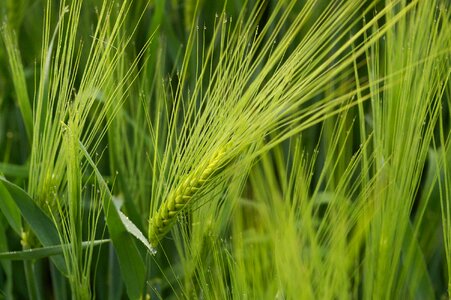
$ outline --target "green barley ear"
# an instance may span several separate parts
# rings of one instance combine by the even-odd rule
[[[226,154],[226,150],[229,147],[222,147],[217,151],[207,160],[193,171],[187,174],[187,175],[176,188],[169,192],[167,197],[150,221],[149,232],[149,241],[154,248],[164,236],[171,228],[177,219],[178,214],[187,206],[190,205],[192,199],[198,191],[204,188],[211,180],[213,175],[217,174],[225,165],[227,161]]]

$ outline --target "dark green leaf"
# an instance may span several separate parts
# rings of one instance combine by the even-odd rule
[[[108,271],[111,276],[108,276],[108,289],[107,300],[118,300],[122,299],[123,287],[121,280],[120,265],[114,248],[110,243],[110,247],[108,249]]]
[[[6,188],[0,180],[0,211],[2,212],[12,229],[20,236],[22,231],[22,226],[20,210],[19,209]]]
[[[58,271],[54,265],[50,265],[50,271],[51,279],[53,290],[55,297],[54,299],[62,300],[66,300],[69,299],[68,296],[67,290],[68,290],[66,278]]]
[[[131,234],[136,235],[135,229],[139,231],[135,226],[130,226],[131,221],[125,225],[123,220],[126,218],[121,218],[121,214],[112,201],[113,197],[107,185],[89,154],[83,144],[79,142],[80,148],[91,166],[93,168],[101,188],[107,194],[103,199],[103,207],[105,214],[109,233],[117,253],[124,282],[126,286],[128,295],[130,299],[141,299],[142,293],[144,286],[146,275],[146,266],[145,261],[141,255]]]
[[[12,265],[10,261],[1,261],[1,265],[3,268],[4,272],[6,276],[5,290],[5,294],[12,298],[11,296],[12,284]],[[8,251],[8,242],[6,236],[6,229],[3,224],[1,217],[0,219],[0,251]]]
[[[16,185],[10,182],[4,178],[0,176],[0,183],[1,181],[19,209],[22,216],[29,225],[31,229],[44,247],[55,246],[60,244],[60,238],[57,229],[52,221],[31,198],[26,192]],[[64,259],[62,255],[61,255],[51,257],[52,261],[63,274],[67,274],[67,268]]]
[[[9,176],[23,178],[28,176],[28,168],[27,166],[17,165],[6,163],[0,163],[0,173],[2,173],[6,176]]]

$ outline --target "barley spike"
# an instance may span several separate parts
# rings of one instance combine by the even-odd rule
[[[178,187],[169,192],[167,197],[150,221],[149,232],[149,241],[152,246],[156,247],[158,243],[165,234],[170,231],[171,227],[175,223],[177,216],[186,206],[190,204],[191,200],[196,192],[201,189],[211,178],[211,176],[215,173],[224,165],[225,147],[222,148],[213,155],[211,159],[207,160],[205,164],[202,164],[193,171],[188,174],[184,180],[182,180]]]

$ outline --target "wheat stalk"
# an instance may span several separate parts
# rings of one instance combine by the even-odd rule
[[[164,235],[169,232],[172,226],[175,222],[178,214],[188,205],[192,202],[193,196],[210,181],[212,176],[224,166],[226,161],[225,156],[227,147],[222,147],[212,155],[210,159],[206,160],[206,163],[201,165],[187,175],[176,188],[169,192],[169,193],[165,200],[150,221],[149,232],[149,241],[152,246],[155,247]]]

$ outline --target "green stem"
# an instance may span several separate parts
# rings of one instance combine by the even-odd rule
[[[29,297],[30,300],[41,300],[38,287],[36,280],[34,269],[34,261],[29,260],[25,260],[24,263],[24,267]]]
[[[67,300],[67,284],[65,279],[58,270],[52,263],[50,263],[51,281],[52,281],[53,291],[55,298],[55,299],[66,300]]]

